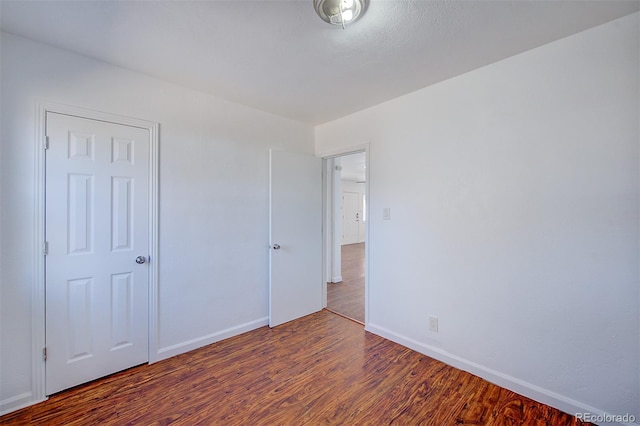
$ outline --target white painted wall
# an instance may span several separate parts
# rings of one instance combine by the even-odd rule
[[[35,112],[38,99],[160,122],[159,334],[157,350],[160,358],[167,357],[267,323],[268,299],[268,148],[313,153],[313,130],[310,126],[255,110],[8,34],[1,34],[1,104],[2,112],[0,156],[2,249],[0,284],[1,295],[0,328],[0,411],[6,411],[33,401],[31,336],[32,325],[31,292],[33,283],[35,201],[34,188]]]
[[[370,236],[368,329],[569,412],[585,411],[635,415],[640,422],[639,149],[639,15],[634,14],[315,128],[317,156],[357,143],[370,142]],[[439,317],[439,333],[428,332],[428,315]],[[391,221],[381,220],[384,207],[391,207]]]

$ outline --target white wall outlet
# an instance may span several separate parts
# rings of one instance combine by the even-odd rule
[[[438,318],[433,316],[429,316],[428,320],[429,322],[429,331],[434,332],[438,332]]]
[[[383,209],[383,220],[390,220],[390,207],[389,209],[388,207]]]

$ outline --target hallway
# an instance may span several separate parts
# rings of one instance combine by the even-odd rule
[[[365,300],[365,243],[357,243],[342,246],[342,275],[343,281],[338,283],[329,283],[327,286],[327,308],[334,312],[364,324],[365,314],[364,302]]]

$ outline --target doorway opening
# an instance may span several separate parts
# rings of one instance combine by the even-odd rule
[[[326,261],[325,280],[327,289],[326,294],[326,306],[328,310],[365,325],[366,315],[366,275],[368,186],[367,181],[367,159],[365,151],[348,153],[325,159],[326,215]]]

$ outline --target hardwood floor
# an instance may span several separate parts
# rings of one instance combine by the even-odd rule
[[[365,316],[365,310],[364,306],[365,298],[364,292],[365,288],[365,243],[356,243],[358,244],[343,245],[341,254],[342,258],[342,275],[343,281],[339,283],[327,283],[327,308],[332,311],[357,321],[364,324]]]
[[[348,425],[576,425],[584,424],[569,415],[504,389],[365,331],[361,325],[325,310],[272,329],[264,327],[155,364],[140,366],[54,395],[46,402],[0,417],[1,425]]]

